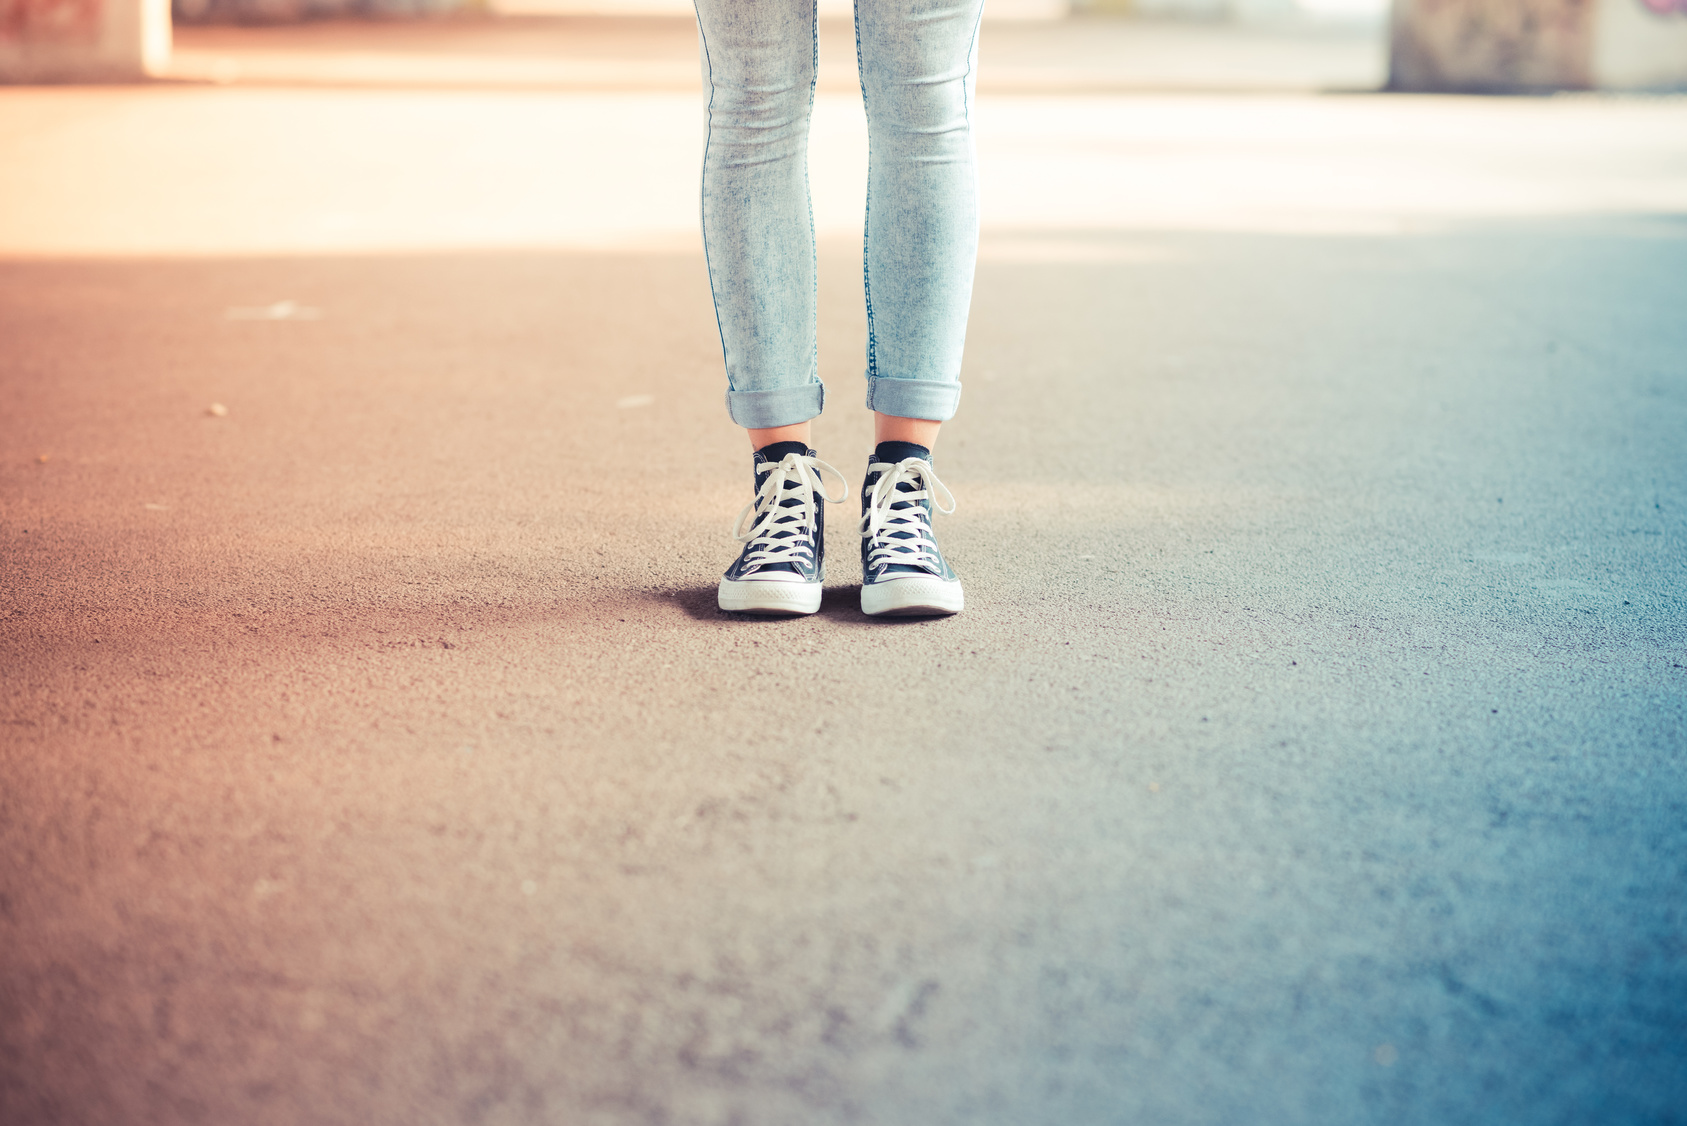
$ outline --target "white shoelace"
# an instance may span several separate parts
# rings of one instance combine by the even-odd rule
[[[769,469],[751,502],[742,509],[733,523],[731,534],[736,541],[751,545],[744,559],[747,570],[775,563],[799,563],[813,560],[812,532],[817,498],[837,504],[850,496],[847,481],[839,470],[820,459],[791,452]],[[838,479],[843,493],[835,497],[826,491],[822,474],[827,470]],[[783,501],[794,498],[800,501],[799,505],[782,505]],[[794,480],[799,487],[787,490],[786,484]],[[744,529],[745,518],[753,514],[749,527]]]
[[[914,456],[894,464],[875,462],[869,466],[868,473],[879,472],[861,522],[861,536],[869,541],[868,569],[887,564],[911,565],[940,573],[941,563],[929,525],[927,511],[919,502],[930,498],[936,511],[946,515],[955,512],[955,498],[936,475],[930,463]],[[898,492],[897,486],[903,482],[914,486],[911,490]],[[892,509],[892,504],[911,501],[904,509]]]

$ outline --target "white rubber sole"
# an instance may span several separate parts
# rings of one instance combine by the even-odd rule
[[[734,581],[723,578],[719,585],[717,601],[721,610],[730,612],[773,615],[803,615],[816,613],[821,606],[822,588],[820,583],[755,580]]]
[[[861,593],[861,609],[868,616],[916,616],[960,613],[964,607],[964,598],[960,582],[914,577],[863,585]]]

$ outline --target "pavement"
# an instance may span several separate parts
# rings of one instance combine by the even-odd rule
[[[830,521],[831,583],[818,616],[774,623],[720,615],[712,599],[749,481],[746,451],[722,410],[718,345],[693,224],[699,106],[686,92],[379,79],[227,81],[0,91],[0,1113],[3,1123],[1083,1124],[1087,1123],[1678,1123],[1687,1100],[1687,608],[1687,98],[1509,99],[1113,90],[986,93],[978,103],[985,227],[961,408],[936,453],[960,506],[938,531],[967,585],[968,611],[954,619],[876,623],[858,613],[849,519]],[[870,447],[860,379],[858,110],[823,90],[814,139],[823,375],[833,393],[815,444],[854,475]]]

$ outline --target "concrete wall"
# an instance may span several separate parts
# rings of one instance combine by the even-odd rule
[[[277,24],[338,17],[401,18],[428,16],[481,7],[481,0],[173,0],[174,21],[183,24],[212,23]]]
[[[1151,17],[1205,19],[1243,19],[1280,16],[1293,14],[1296,8],[1295,0],[1130,0],[1128,10],[1133,14]]]
[[[0,82],[133,81],[161,70],[168,61],[171,42],[169,0],[0,0]]]
[[[495,11],[510,14],[673,15],[688,16],[695,12],[691,0],[489,0],[489,6]],[[1062,18],[1072,10],[1070,0],[986,0],[985,17],[994,20],[1038,20]],[[817,0],[819,14],[826,18],[849,18],[853,11],[853,0]]]
[[[1687,87],[1687,0],[1396,0],[1391,27],[1391,89],[1412,91],[1523,92],[1568,89],[1630,89]]]
[[[1672,11],[1669,0],[1614,2],[1607,0],[1599,5],[1594,30],[1592,68],[1596,87],[1618,89],[1687,88],[1687,0],[1674,0]]]
[[[346,15],[388,17],[435,14],[463,8],[480,8],[507,15],[573,15],[690,17],[694,12],[692,0],[174,0],[175,19],[184,23],[283,23],[315,18]],[[985,18],[993,20],[1042,20],[1063,18],[1073,9],[1070,0],[988,0]],[[831,18],[850,18],[854,0],[817,0],[821,16]],[[1267,3],[1290,2],[1294,0],[1253,0]]]
[[[1243,22],[1322,21],[1371,23],[1386,18],[1390,0],[1074,0],[1074,7],[1080,10],[1121,13],[1156,18]]]

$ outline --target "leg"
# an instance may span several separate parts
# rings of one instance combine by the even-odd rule
[[[728,409],[735,422],[754,431],[781,430],[803,424],[820,413],[824,393],[817,375],[815,250],[806,153],[815,74],[815,0],[696,0],[707,100],[707,132],[702,181],[702,217],[706,255],[728,379]]]
[[[719,584],[718,605],[725,611],[772,615],[809,614],[819,609],[824,575],[824,503],[843,499],[828,492],[822,478],[837,471],[817,459],[809,447],[810,421],[823,407],[823,390],[817,375],[815,246],[805,155],[815,83],[815,0],[696,0],[708,102],[701,213],[706,253],[728,378],[728,409],[752,442],[755,495],[734,524],[733,535],[744,547]]]
[[[869,186],[864,241],[864,275],[868,321],[867,404],[875,413],[876,447],[862,491],[862,610],[873,616],[952,614],[965,607],[961,583],[939,550],[931,526],[932,514],[953,511],[953,498],[934,473],[930,453],[941,423],[953,415],[960,393],[959,377],[977,245],[977,189],[971,122],[974,65],[982,0],[855,0],[858,58],[869,129]]]
[[[772,444],[791,441],[800,442],[806,447],[811,445],[812,426],[809,420],[797,424],[767,428],[750,428],[746,430],[752,450],[759,450]]]
[[[879,412],[875,414],[875,442],[898,441],[916,444],[924,447],[929,451],[934,448],[941,423],[933,420],[901,417]]]
[[[879,438],[912,441],[929,447],[937,428],[913,423],[938,423],[952,417],[960,395],[959,377],[977,246],[977,185],[971,122],[977,35],[983,0],[856,0],[856,22],[859,65],[869,127],[869,179],[864,266],[869,331],[867,363],[868,407],[876,411]]]

